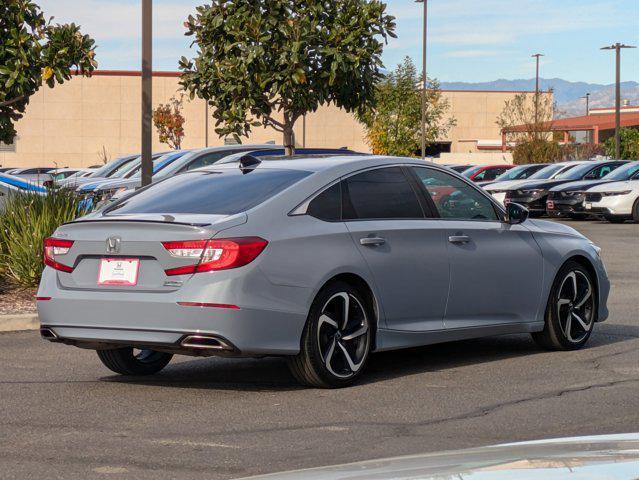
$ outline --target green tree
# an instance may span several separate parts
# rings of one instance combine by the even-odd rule
[[[332,103],[348,111],[362,111],[374,101],[375,86],[381,76],[383,42],[389,37],[394,37],[394,18],[386,13],[386,5],[380,0],[215,0],[197,8],[195,16],[191,15],[185,23],[187,34],[193,36],[199,51],[194,59],[181,58],[180,67],[183,73],[180,85],[191,94],[207,100],[212,108],[219,136],[232,135],[237,139],[250,133],[252,127],[263,125],[282,133],[287,155],[294,152],[293,127],[299,118],[325,104]]]
[[[639,160],[639,130],[632,128],[622,128],[620,131],[620,147],[621,159],[628,160]],[[613,158],[615,157],[615,141],[614,136],[608,139],[607,139],[604,145],[605,149],[607,155]]]
[[[422,103],[421,92],[422,78],[411,59],[408,57],[380,82],[376,89],[374,107],[357,116],[366,127],[367,140],[373,152],[377,154],[404,156],[415,156],[421,145],[421,117]],[[450,104],[442,95],[437,81],[429,79],[426,94],[426,144],[431,143],[443,136],[456,124],[456,120],[448,115]]]
[[[38,5],[28,0],[0,0],[0,141],[11,144],[16,134],[14,123],[22,117],[32,95],[38,91],[43,82],[51,87],[71,78],[71,69],[75,68],[78,74],[89,75],[96,66],[94,40],[80,32],[80,27],[74,24],[56,25],[51,24],[52,19],[46,20]]]

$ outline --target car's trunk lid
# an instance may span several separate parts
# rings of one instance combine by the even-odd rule
[[[62,226],[56,231],[53,237],[72,240],[73,245],[67,254],[56,257],[56,261],[75,268],[69,273],[57,271],[58,279],[64,289],[101,291],[106,290],[160,292],[169,292],[180,288],[190,275],[166,276],[165,270],[197,263],[191,259],[172,256],[163,246],[161,242],[178,241],[205,240],[211,238],[219,231],[246,222],[246,215],[186,215],[150,214],[133,216],[95,215]],[[134,259],[133,264],[139,263],[135,285],[98,284],[99,270],[105,266],[103,259]]]

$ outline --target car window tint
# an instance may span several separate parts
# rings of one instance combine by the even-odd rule
[[[341,220],[341,186],[339,182],[323,191],[312,200],[309,205],[307,211],[308,214],[316,218],[327,221],[337,221]]]
[[[422,167],[413,167],[415,171],[434,203],[441,218],[479,220],[499,220],[491,201],[475,189],[458,178],[441,171]]]
[[[492,168],[494,169],[489,169],[484,172],[485,174],[483,180],[487,181],[496,179],[496,178],[507,170],[506,168]]]
[[[309,172],[295,170],[257,169],[245,174],[238,168],[215,171],[200,171],[181,174],[156,183],[121,201],[108,210],[106,214],[138,214],[142,213],[185,214],[214,214],[229,215],[245,211],[265,201],[310,174]]]
[[[416,194],[405,175],[400,167],[388,167],[368,171],[346,178],[342,183],[342,193],[343,199],[342,214],[344,220],[367,219],[384,219],[423,218],[423,213]]]

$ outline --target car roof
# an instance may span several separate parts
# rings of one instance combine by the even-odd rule
[[[328,154],[326,155],[308,155],[289,157],[273,157],[266,161],[262,161],[253,168],[265,169],[298,170],[312,172],[317,172],[334,170],[341,171],[352,171],[369,166],[379,166],[399,164],[408,164],[420,166],[430,166],[445,170],[444,166],[416,158],[383,156],[379,155],[359,154],[340,155]],[[200,171],[218,171],[222,169],[228,169],[239,168],[239,163],[226,163],[224,164],[215,164],[196,170]]]

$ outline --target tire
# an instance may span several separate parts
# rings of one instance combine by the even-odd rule
[[[639,223],[639,199],[637,199],[634,204],[633,206],[632,215],[632,219],[635,221],[633,222]]]
[[[345,282],[337,281],[323,288],[318,294],[312,304],[302,336],[300,354],[288,358],[288,365],[292,374],[301,384],[319,388],[339,388],[351,385],[360,377],[367,363],[371,348],[374,327],[372,310],[361,292]],[[345,306],[348,306],[348,315],[344,318]]]
[[[625,222],[626,220],[627,219],[623,217],[611,216],[605,216],[605,219],[609,222],[615,224],[620,224]]]
[[[106,350],[97,350],[96,353],[104,365],[111,370],[116,373],[124,375],[149,375],[154,374],[162,370],[170,361],[173,355],[168,353],[158,352],[151,350],[141,350],[135,355],[132,346],[123,348]]]
[[[549,350],[576,350],[584,346],[591,335],[594,325],[597,320],[597,290],[591,274],[580,264],[574,261],[568,261],[560,269],[553,283],[546,309],[544,331],[532,333],[532,337],[538,345]]]

